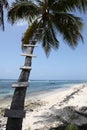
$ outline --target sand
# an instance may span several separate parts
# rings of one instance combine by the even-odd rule
[[[77,108],[79,108],[83,106],[87,106],[87,84],[83,83],[85,84],[81,84],[75,85],[69,88],[64,90],[65,89],[55,90],[51,92],[47,92],[41,93],[42,94],[36,96],[36,95],[30,98],[30,97],[27,98],[25,104],[26,116],[23,121],[23,130],[49,130],[49,128],[56,126],[60,123],[57,118],[57,109],[61,109],[67,106],[73,106]],[[7,103],[8,105],[9,108],[9,103]],[[5,105],[1,105],[4,106],[5,108]],[[0,121],[2,119],[1,117]],[[2,130],[1,127],[0,130]]]
[[[61,108],[63,108],[67,106],[73,106],[79,108],[83,106],[87,106],[87,84],[81,84],[79,85],[75,85],[68,89],[64,90],[55,90],[55,91],[40,95],[34,100],[38,100],[35,102],[41,102],[42,105],[39,105],[31,111],[29,110],[27,110],[26,117],[23,122],[23,130],[28,130],[29,127],[31,130],[35,130],[35,129],[39,130],[43,129],[44,130],[48,130],[50,127],[57,126],[59,123],[56,116],[57,114],[55,110]]]

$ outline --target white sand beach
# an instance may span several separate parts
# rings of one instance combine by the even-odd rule
[[[74,107],[79,108],[83,106],[87,106],[87,84],[81,84],[79,85],[75,85],[68,89],[64,90],[56,90],[52,92],[49,92],[45,94],[45,93],[41,95],[40,94],[37,98],[33,99],[32,100],[32,104],[33,106],[34,102],[38,102],[36,103],[36,107],[28,109],[30,108],[28,107],[26,115],[26,117],[23,122],[23,130],[28,130],[29,127],[30,129],[31,130],[48,130],[51,126],[54,127],[52,126],[57,126],[59,122],[58,121],[56,118],[57,112],[56,110],[62,108],[66,107],[67,106],[76,106]],[[29,100],[27,98],[27,104],[29,104]]]
[[[51,92],[41,93],[40,95],[34,96],[30,98],[30,97],[27,98],[25,104],[26,116],[23,121],[23,130],[49,130],[49,128],[56,126],[60,123],[57,118],[57,110],[60,109],[61,109],[67,106],[73,106],[77,108],[77,109],[83,106],[87,106],[87,84],[84,83],[84,84],[75,85],[70,88],[63,90],[55,90]],[[1,120],[6,120],[6,118],[4,117],[0,119],[0,122],[4,122],[4,124],[7,122]],[[4,108],[6,107],[6,102],[3,102],[1,106],[4,106]],[[2,124],[0,127],[0,130],[2,130]],[[8,106],[9,104],[9,102],[7,102]],[[3,125],[4,127],[6,126],[4,125]]]

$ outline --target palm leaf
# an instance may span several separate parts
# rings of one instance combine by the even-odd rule
[[[33,41],[34,38],[37,38],[38,39],[38,41],[41,39],[42,33],[39,32],[38,30],[39,36],[36,36],[36,31],[38,29],[39,30],[41,27],[42,26],[42,23],[41,22],[38,23],[38,19],[37,19],[27,28],[26,32],[24,34],[23,38],[22,38],[22,48],[24,48],[24,46],[23,46],[24,44],[31,44],[29,43],[29,40],[32,40]],[[34,35],[35,35],[35,36]],[[35,36],[36,36],[36,37]]]
[[[4,8],[8,9],[9,7],[7,0],[0,0],[0,25],[4,31]]]
[[[22,39],[22,45],[27,44],[29,44],[29,40],[32,39],[33,35],[34,34],[37,27],[37,20],[36,20],[29,26],[28,27],[25,33],[24,34],[23,38]]]
[[[31,23],[31,20],[35,18],[39,13],[39,9],[38,6],[35,5],[32,1],[24,0],[20,0],[18,1],[17,1],[13,3],[11,8],[9,12],[8,13],[8,20],[12,22],[13,23],[18,20],[21,19],[25,19],[30,20]]]
[[[59,45],[59,41],[57,40],[56,35],[51,22],[52,21],[48,20],[45,27],[44,26],[44,31],[42,41],[43,41],[42,46],[43,47],[46,54],[48,56],[51,50],[51,48],[56,49],[58,49]]]
[[[49,56],[50,50],[51,52],[51,47],[47,39],[48,39],[47,35],[45,35],[46,32],[45,31],[43,38],[43,41],[42,46],[45,52],[46,56]]]
[[[83,24],[80,18],[78,17],[76,17],[71,14],[62,13],[58,13],[54,16],[53,14],[52,19],[52,20],[57,30],[58,31],[62,34],[64,39],[67,41],[68,45],[69,45],[73,48],[78,44],[78,40],[81,39],[83,40],[82,36],[80,32],[82,28]]]
[[[50,31],[52,39],[53,39],[52,42],[52,44],[53,48],[58,49],[59,45],[59,42],[57,38],[55,29],[50,19],[48,22],[48,27]]]
[[[49,55],[51,48],[56,49],[58,48],[59,44],[59,42],[56,36],[56,32],[60,31],[59,32],[63,35],[63,37],[67,42],[70,47],[74,48],[78,43],[79,39],[81,39],[83,40],[81,33],[80,34],[82,27],[82,22],[80,18],[66,12],[72,11],[76,9],[78,9],[81,11],[85,11],[87,3],[86,0],[43,0],[45,1],[40,0],[36,0],[36,2],[34,2],[26,0],[16,0],[12,5],[12,6],[8,14],[8,19],[13,23],[18,20],[21,19],[25,19],[30,21],[29,26],[24,34],[22,41],[22,48],[24,44],[30,44],[29,40],[33,40],[35,35],[35,33],[37,30],[38,29],[43,28],[43,32],[42,30],[38,39],[39,40],[41,40],[42,37],[42,45],[46,53],[46,55]],[[32,20],[33,18],[33,22]]]
[[[78,127],[76,125],[70,124],[64,129],[67,130],[78,130]]]
[[[75,11],[75,9],[78,9],[80,11],[86,11],[87,9],[87,1],[85,0],[61,0],[63,1],[59,0],[58,1],[56,0],[52,0],[52,2],[49,1],[51,0],[48,0],[48,3],[52,3],[51,4],[50,8],[54,11]]]
[[[3,10],[3,6],[1,2],[0,5],[0,25],[4,31],[4,19]]]

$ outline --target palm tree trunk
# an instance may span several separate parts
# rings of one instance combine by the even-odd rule
[[[24,104],[26,93],[27,87],[22,87],[24,88],[20,87],[17,87],[19,88],[15,88],[14,95],[13,96],[11,105],[10,110],[18,110],[19,111],[20,109],[21,112],[24,111]],[[6,128],[6,130],[22,130],[22,127],[23,117],[18,118],[12,117],[8,117]],[[18,80],[18,82],[28,82],[29,77],[30,73],[30,70],[22,70]],[[31,64],[32,58],[26,56],[25,61],[25,66],[31,66]],[[31,53],[32,55],[34,48],[34,47],[29,47],[28,51],[30,55]]]

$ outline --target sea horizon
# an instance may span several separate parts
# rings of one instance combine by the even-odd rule
[[[54,80],[50,79],[30,79],[29,82],[29,87],[27,89],[27,95],[31,95],[39,93],[44,92],[52,91],[58,89],[56,90],[61,89],[65,89],[70,87],[76,84],[85,83],[87,83],[87,80],[69,80],[71,79],[67,80],[58,80],[54,79],[56,80],[52,79]],[[7,97],[11,97],[13,95],[14,89],[13,87],[12,89],[12,84],[15,82],[17,82],[17,79],[0,79],[0,99],[7,98]]]

